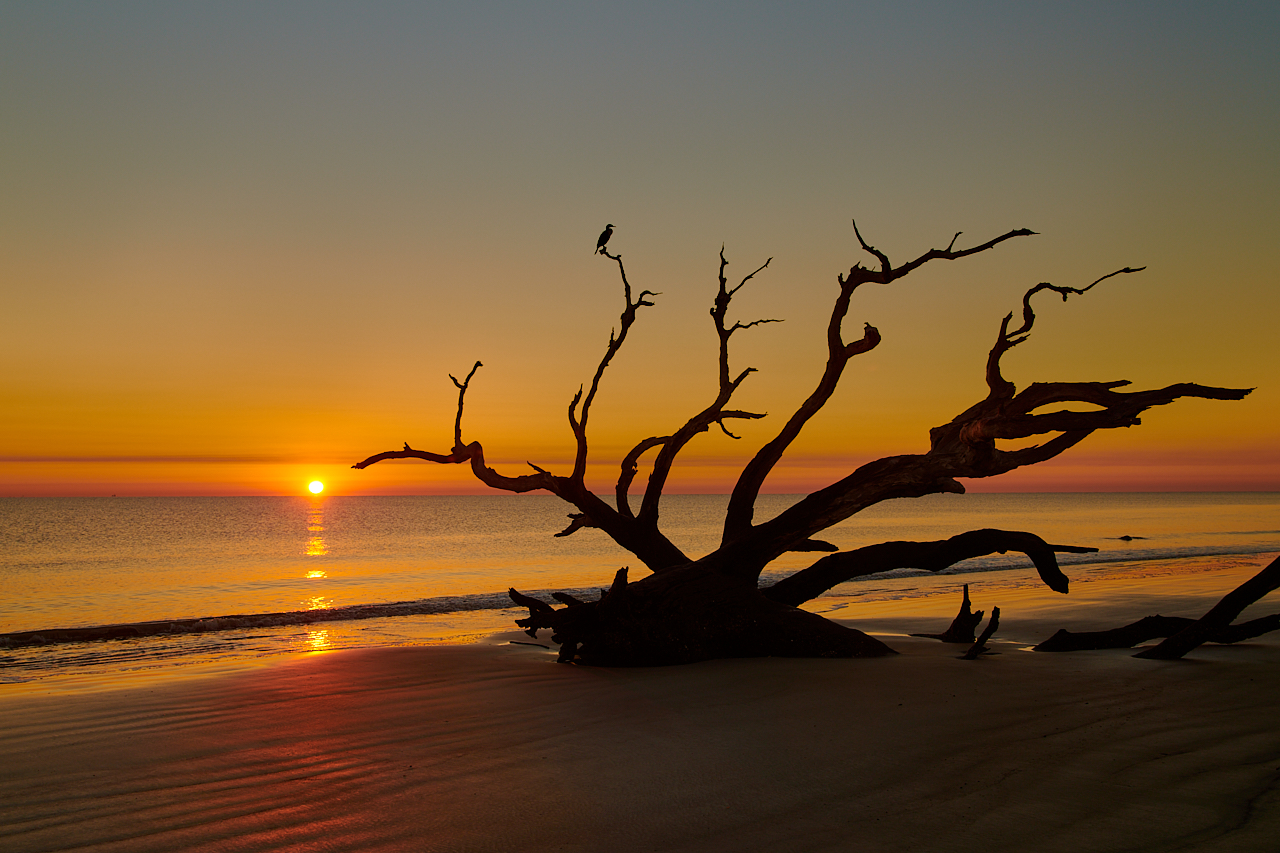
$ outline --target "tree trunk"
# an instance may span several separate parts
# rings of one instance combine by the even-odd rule
[[[559,610],[512,590],[512,600],[531,609],[531,618],[517,622],[533,636],[543,627],[553,630],[552,640],[561,646],[560,661],[609,666],[668,665],[731,657],[877,657],[896,653],[890,647],[863,633],[798,608],[767,599],[753,584],[692,563],[627,584],[625,568],[598,602],[575,602]]]

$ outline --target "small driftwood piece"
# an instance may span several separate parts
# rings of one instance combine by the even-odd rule
[[[968,660],[976,660],[980,655],[991,652],[985,644],[993,635],[998,628],[1000,611],[998,607],[993,607],[990,619],[986,627],[980,636],[961,659]]]
[[[1133,656],[1139,658],[1159,660],[1177,660],[1204,642],[1211,641],[1212,636],[1231,625],[1232,621],[1247,607],[1280,586],[1280,558],[1276,558],[1257,574],[1226,595],[1200,619],[1157,645]]]
[[[1159,638],[1170,637],[1197,622],[1193,618],[1156,615],[1145,617],[1131,624],[1110,630],[1091,632],[1073,632],[1062,629],[1035,647],[1034,651],[1055,652],[1128,648]],[[1232,644],[1253,638],[1280,629],[1280,612],[1246,622],[1227,626],[1210,635],[1205,641],[1217,644]]]
[[[958,613],[946,631],[940,634],[918,633],[910,636],[936,639],[946,643],[973,643],[975,639],[977,626],[980,625],[985,614],[984,611],[972,611],[968,584],[964,584],[962,603]]]

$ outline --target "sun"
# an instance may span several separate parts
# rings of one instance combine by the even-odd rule
[[[309,483],[308,488],[311,493],[318,494],[324,490],[324,485],[322,482],[317,480]]]

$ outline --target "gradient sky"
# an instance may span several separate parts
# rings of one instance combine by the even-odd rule
[[[714,338],[708,316],[721,244],[739,277],[775,258],[735,301],[738,319],[786,318],[735,337],[734,367],[756,366],[735,405],[772,414],[743,428],[741,442],[710,433],[690,447],[672,490],[726,491],[743,455],[768,439],[815,383],[825,357],[823,329],[839,273],[863,261],[849,222],[898,262],[964,234],[958,246],[1023,226],[1041,232],[964,261],[931,264],[894,286],[858,294],[848,322],[850,339],[871,321],[885,342],[850,366],[841,390],[769,483],[768,491],[808,491],[879,455],[927,450],[927,432],[984,396],[983,362],[1002,318],[1037,281],[1080,287],[1120,266],[1148,266],[1064,304],[1045,298],[1033,337],[1004,360],[1013,381],[1129,379],[1146,388],[1182,381],[1259,389],[1243,403],[1185,401],[1147,413],[1143,427],[1097,435],[1056,461],[970,486],[975,490],[1280,489],[1280,360],[1274,347],[1280,257],[1280,6],[1273,2],[1001,3],[35,3],[0,5],[0,494],[300,494],[317,477],[335,494],[478,492],[465,471],[411,462],[350,471],[351,462],[402,444],[447,451],[456,393],[448,378],[483,360],[468,402],[466,431],[501,469],[520,474],[526,460],[566,473],[572,448],[563,412],[593,370],[622,307],[615,267],[591,252],[606,221],[635,286],[661,292],[609,373],[593,414],[593,487],[610,490],[617,458],[639,438],[670,431],[715,394]]]

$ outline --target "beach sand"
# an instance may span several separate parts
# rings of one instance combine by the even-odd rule
[[[1230,647],[1205,646],[1181,662],[1143,661],[1124,650],[1047,654],[1026,649],[1057,630],[1114,627],[1152,613],[1197,616],[1271,557],[1191,576],[1080,584],[1068,598],[1041,589],[985,591],[980,578],[972,586],[976,608],[1002,607],[994,654],[972,662],[956,659],[965,648],[903,636],[910,631],[944,629],[960,602],[953,595],[878,604],[849,614],[851,623],[880,635],[903,654],[876,660],[731,660],[668,668],[621,670],[558,665],[547,648],[509,644],[519,633],[472,645],[378,649],[315,654],[240,673],[69,693],[30,689],[0,694],[0,850],[17,851],[860,851],[1274,851],[1280,841],[1280,635]],[[1244,618],[1280,609],[1274,594]]]

